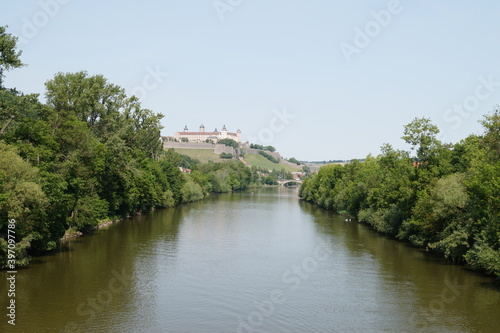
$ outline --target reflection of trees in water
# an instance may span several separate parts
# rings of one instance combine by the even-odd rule
[[[405,299],[413,299],[412,304],[411,314],[418,313],[414,317],[432,326],[430,320],[440,321],[454,325],[467,320],[463,327],[476,326],[478,331],[487,331],[500,325],[500,317],[493,315],[493,309],[500,309],[500,292],[499,283],[490,278],[468,271],[462,266],[448,264],[440,257],[424,250],[414,248],[405,243],[390,238],[374,231],[365,225],[357,222],[346,222],[344,218],[332,212],[301,200],[299,204],[303,211],[313,216],[318,233],[331,237],[330,243],[334,246],[341,246],[349,251],[349,256],[353,259],[365,256],[373,259],[373,269],[377,271],[377,275],[383,280],[380,285],[389,293],[396,293],[398,298]],[[458,286],[460,294],[449,303],[442,303],[441,295],[448,295],[450,285]],[[444,308],[438,311],[433,308],[444,304]],[[471,321],[472,317],[480,319]]]

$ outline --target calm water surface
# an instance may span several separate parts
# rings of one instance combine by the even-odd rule
[[[74,240],[53,255],[37,258],[28,269],[20,270],[17,276],[17,318],[15,327],[6,324],[6,310],[3,310],[0,332],[211,332],[445,332],[500,332],[500,290],[491,278],[472,273],[459,266],[448,265],[435,257],[379,235],[362,225],[300,201],[297,197],[297,189],[252,189],[246,192],[215,196],[197,203],[157,212],[150,216],[123,221],[89,236]],[[6,273],[2,272],[1,308],[6,309]]]

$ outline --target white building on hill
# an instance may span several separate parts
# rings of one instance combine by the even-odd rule
[[[188,129],[187,125],[186,125],[183,132],[177,132],[174,134],[174,138],[179,141],[184,141],[187,139],[188,142],[204,142],[208,140],[212,140],[215,144],[219,140],[228,138],[233,140],[237,142],[241,142],[241,131],[238,129],[236,133],[227,132],[225,124],[220,132],[216,129],[212,132],[206,132],[204,125],[201,125],[198,132],[190,132]]]

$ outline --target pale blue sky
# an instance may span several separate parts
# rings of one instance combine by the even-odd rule
[[[86,70],[91,74],[102,74],[112,82],[141,97],[143,106],[164,114],[162,135],[170,135],[186,126],[195,131],[202,122],[210,131],[225,124],[230,131],[242,130],[244,140],[251,138],[259,143],[274,145],[286,157],[313,160],[364,158],[368,153],[377,154],[382,143],[390,143],[399,148],[409,148],[400,140],[404,125],[416,117],[429,117],[440,127],[447,142],[456,142],[470,134],[483,132],[478,120],[500,103],[500,4],[495,1],[460,1],[400,0],[380,1],[208,0],[149,0],[143,1],[44,0],[40,1],[10,1],[3,4],[0,14],[0,25],[9,25],[8,31],[21,38],[22,60],[30,66],[7,73],[5,84],[27,93],[44,93],[44,83],[58,72]],[[284,121],[276,118],[276,113],[291,114]],[[344,53],[354,48],[356,52],[346,57]],[[368,37],[359,35],[356,31],[368,33]],[[213,6],[219,4],[219,13]]]

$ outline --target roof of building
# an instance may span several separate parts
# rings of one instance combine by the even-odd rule
[[[183,135],[217,135],[221,132],[177,132]],[[227,135],[236,136],[238,135],[235,133],[228,132]]]
[[[219,133],[217,132],[179,132],[180,134],[185,135],[216,135]]]

